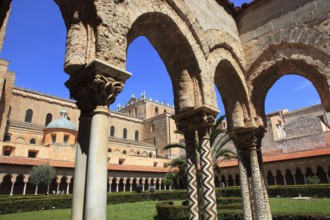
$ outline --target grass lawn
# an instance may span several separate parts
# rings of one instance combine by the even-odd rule
[[[300,200],[293,200],[289,198],[270,198],[272,212],[286,212],[313,213],[330,214],[330,198],[322,199]],[[107,219],[124,220],[153,220],[156,215],[155,201],[150,201],[146,202],[130,203],[123,204],[109,205],[107,211]],[[29,212],[5,215],[0,215],[0,220],[38,220],[42,219],[53,220],[63,220],[70,219],[70,209],[61,209],[59,210],[50,210],[33,212]]]

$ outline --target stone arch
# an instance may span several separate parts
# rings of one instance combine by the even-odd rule
[[[305,184],[305,180],[304,175],[301,170],[300,168],[296,168],[295,173],[296,184],[298,185],[299,184]]]
[[[160,12],[145,12],[136,17],[136,18],[129,28],[127,35],[127,46],[136,38],[140,36],[145,36],[154,47],[162,59],[166,67],[172,82],[174,97],[175,108],[177,113],[202,105],[202,80],[199,74],[200,72],[200,65],[195,55],[196,54],[192,49],[192,45],[187,38],[187,33],[183,33],[177,23],[169,16]],[[203,61],[203,55],[199,58]]]
[[[295,185],[294,179],[292,173],[290,169],[286,169],[284,177],[286,180],[287,185]]]
[[[15,185],[13,193],[14,195],[17,194],[23,194],[24,182],[24,177],[25,179],[24,175],[20,174],[16,177],[16,180]]]
[[[129,155],[136,155],[136,152],[132,149],[129,150]]]
[[[267,174],[267,181],[268,185],[275,185],[275,179],[273,175],[272,171],[268,171]]]
[[[148,156],[148,153],[145,151],[144,150],[141,154],[141,156],[146,157]]]
[[[212,52],[207,62],[209,67],[208,71],[214,73],[214,83],[216,86],[222,97],[222,101],[225,109],[228,126],[228,130],[232,130],[234,128],[250,126],[252,125],[250,118],[250,106],[248,94],[248,88],[246,84],[244,73],[242,66],[233,58],[231,53],[223,48],[220,48]]]
[[[10,193],[12,182],[11,183],[12,175],[10,174],[6,174],[2,177],[2,181],[0,187],[0,194],[7,194],[9,195]]]
[[[266,95],[275,82],[283,76],[290,74],[296,74],[306,78],[312,83],[317,90],[324,108],[328,111],[330,111],[330,100],[329,81],[330,77],[328,73],[330,58],[327,54],[315,48],[306,45],[296,44],[280,44],[282,45],[271,46],[262,54],[259,57],[252,65],[247,75],[247,82],[250,88],[251,100],[255,108],[257,115],[263,119],[263,121],[259,121],[258,119],[259,125],[265,126],[265,111],[264,107]]]
[[[17,143],[25,143],[25,139],[22,137],[17,137],[15,141]]]

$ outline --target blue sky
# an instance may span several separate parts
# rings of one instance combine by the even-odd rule
[[[15,0],[12,4],[11,16],[8,24],[6,38],[2,50],[0,54],[0,58],[5,59],[10,61],[9,69],[16,73],[16,86],[25,88],[64,98],[69,98],[69,92],[63,83],[68,79],[68,75],[63,72],[63,68],[65,49],[65,40],[66,30],[59,10],[57,6],[53,1],[39,0],[28,1],[24,0]],[[127,70],[133,73],[133,76],[128,80],[122,93],[118,96],[117,100],[110,108],[115,109],[117,103],[125,104],[132,95],[139,96],[142,91],[146,91],[147,96],[173,105],[173,94],[170,79],[163,63],[154,49],[145,38],[141,37],[134,40],[128,49]],[[320,103],[319,96],[311,83],[303,78],[295,75],[292,75],[283,77],[272,87],[267,96],[266,101],[266,112],[271,112],[277,110],[286,108],[292,110]],[[223,115],[224,111],[218,94],[219,107]],[[234,1],[235,5],[239,5],[247,1]]]

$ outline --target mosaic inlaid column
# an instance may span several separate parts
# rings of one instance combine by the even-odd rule
[[[130,74],[111,65],[103,61],[95,59],[91,62],[81,71],[71,76],[66,85],[70,90],[71,98],[77,100],[77,106],[85,112],[91,112],[90,136],[89,147],[87,158],[87,169],[85,185],[85,195],[84,212],[83,216],[84,220],[105,220],[106,216],[108,172],[107,168],[108,162],[108,146],[109,114],[109,105],[113,103],[117,95],[122,91],[125,81],[129,78]]]
[[[189,218],[189,220],[199,220],[200,218],[198,200],[198,194],[197,173],[196,174],[197,166],[196,149],[195,136],[195,131],[193,130],[191,131],[186,131],[185,130],[184,135],[186,146],[187,171],[187,184],[189,212],[190,213]]]
[[[202,179],[201,184],[202,182],[203,196],[203,207],[204,205],[203,215],[204,219],[218,219],[217,212],[216,198],[215,189],[213,168],[212,157],[210,147],[210,138],[209,133],[210,127],[206,126],[203,128],[199,129],[200,153],[200,159],[202,175]],[[213,116],[206,116],[209,118],[206,120],[215,120],[209,117]]]

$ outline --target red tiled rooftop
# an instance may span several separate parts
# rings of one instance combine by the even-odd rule
[[[275,155],[271,155],[263,156],[263,161],[264,163],[268,163],[272,162],[289,160],[306,158],[309,157],[315,157],[319,156],[330,155],[330,148],[321,148],[323,149],[318,149],[306,151],[302,151],[298,152],[281,154]],[[229,161],[224,161],[220,163],[220,167],[230,167],[237,166],[238,164],[237,160],[233,160]]]
[[[0,164],[17,165],[27,165],[32,166],[47,163],[51,166],[55,167],[68,168],[74,168],[75,166],[74,162],[69,161],[53,160],[34,158],[14,157],[0,156]],[[164,173],[168,172],[169,168],[157,167],[138,166],[128,165],[119,165],[109,164],[108,166],[108,170],[117,171],[123,171],[144,172]]]

